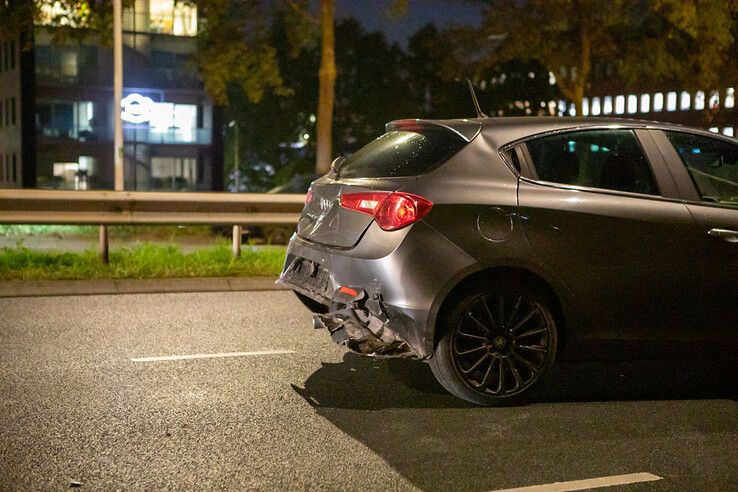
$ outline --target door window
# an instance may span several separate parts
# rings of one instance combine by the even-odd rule
[[[674,147],[690,174],[701,196],[703,201],[718,203],[738,207],[738,144],[701,135],[677,132],[664,132]]]
[[[591,130],[559,134],[539,138],[526,143],[539,179],[550,182],[596,188],[644,194],[655,195],[659,193],[651,171],[649,163],[633,130]]]

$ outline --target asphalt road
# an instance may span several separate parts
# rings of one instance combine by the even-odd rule
[[[89,489],[208,489],[491,490],[634,473],[651,473],[662,480],[615,488],[619,490],[738,490],[738,403],[736,399],[736,368],[719,363],[616,363],[559,366],[536,405],[499,409],[471,407],[444,393],[430,378],[426,365],[407,361],[376,361],[348,354],[331,343],[326,333],[312,330],[309,315],[289,292],[229,292],[223,293],[155,294],[0,299],[0,490],[63,489],[76,482]],[[292,351],[269,354],[145,362],[132,359],[160,356],[264,351]]]

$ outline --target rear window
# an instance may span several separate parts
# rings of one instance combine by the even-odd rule
[[[445,162],[462,148],[467,143],[446,130],[430,130],[420,132],[404,131],[390,131],[360,149],[348,158],[340,168],[339,177],[344,178],[369,178],[414,176],[426,173],[438,167]]]

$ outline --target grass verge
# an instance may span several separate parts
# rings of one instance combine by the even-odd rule
[[[255,247],[244,245],[240,259],[234,259],[226,242],[185,254],[175,245],[144,243],[132,248],[111,250],[109,265],[102,263],[96,251],[90,250],[80,253],[37,251],[22,247],[0,249],[0,280],[58,280],[91,279],[156,278],[207,277],[230,276],[279,276],[285,256],[285,246],[265,246]]]

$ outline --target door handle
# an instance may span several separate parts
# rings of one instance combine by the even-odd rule
[[[725,229],[714,228],[708,231],[708,235],[715,237],[720,238],[728,242],[734,243],[738,243],[738,231]]]

